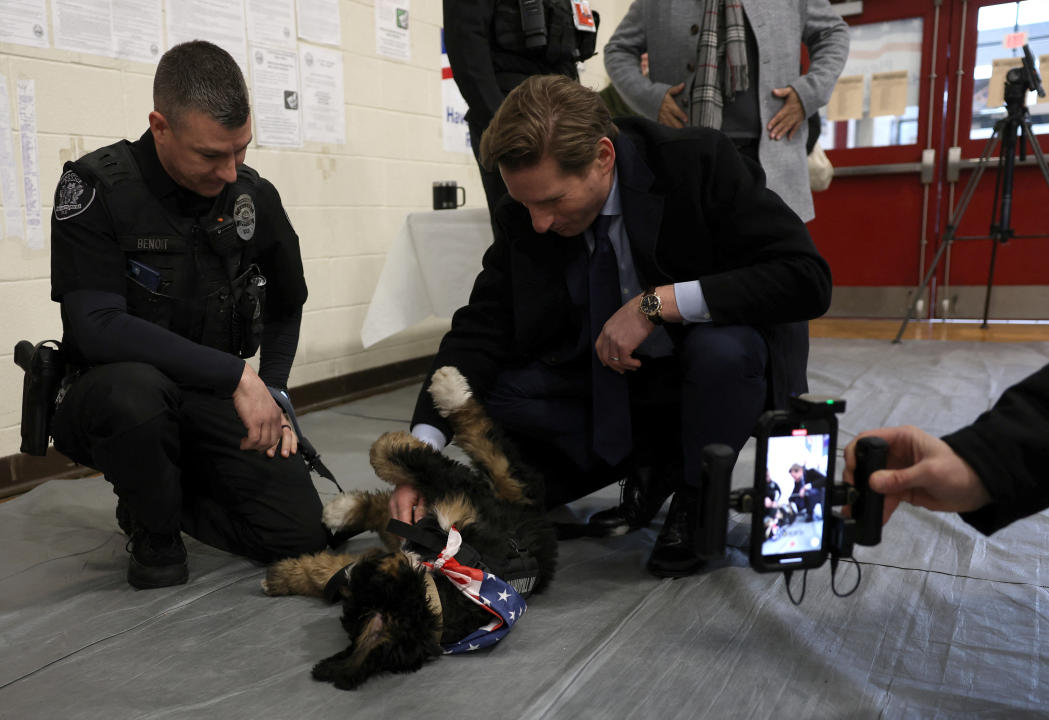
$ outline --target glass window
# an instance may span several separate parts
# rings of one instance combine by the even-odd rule
[[[858,148],[917,144],[923,18],[910,18],[893,21],[850,26],[850,53],[834,94],[827,106],[821,109],[822,131],[819,142],[825,148]]]
[[[1004,76],[1010,66],[1018,63],[1023,54],[1021,49],[1007,49],[1004,44],[1005,37],[1010,33],[1027,32],[1027,41],[1041,75],[1049,68],[1049,0],[1025,0],[1021,2],[1011,2],[981,8],[977,19],[978,31],[976,57],[973,75],[972,121],[969,139],[988,138],[992,133],[995,122],[1005,117],[1005,109],[1002,103]],[[1040,97],[1033,91],[1027,94],[1026,101],[1034,133],[1049,133],[1049,97]]]

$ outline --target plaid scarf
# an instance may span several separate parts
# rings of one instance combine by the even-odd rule
[[[690,90],[690,125],[720,129],[722,121],[722,109],[726,99],[730,99],[737,93],[749,89],[748,77],[745,20],[740,0],[702,0],[704,6],[702,24],[698,41],[696,67]]]

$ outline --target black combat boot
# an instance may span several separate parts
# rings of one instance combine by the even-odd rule
[[[675,492],[663,526],[658,536],[647,566],[650,573],[658,577],[670,578],[683,577],[693,574],[705,565],[705,561],[697,552],[697,530],[699,495],[697,488],[685,486]]]
[[[152,589],[187,583],[188,579],[187,553],[179,532],[168,534],[151,533],[140,527],[136,527],[129,543],[131,555],[128,573],[128,582],[137,589]]]

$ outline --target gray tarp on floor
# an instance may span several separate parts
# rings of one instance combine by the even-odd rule
[[[1049,517],[1038,515],[986,539],[955,517],[905,508],[886,528],[881,546],[858,549],[864,579],[856,595],[840,600],[831,593],[828,566],[810,574],[802,607],[791,605],[780,577],[756,574],[746,567],[745,551],[733,548],[721,566],[691,578],[663,582],[645,574],[644,563],[658,527],[608,540],[581,539],[562,543],[559,575],[548,593],[533,598],[528,613],[505,640],[487,653],[438,659],[414,675],[386,675],[349,694],[309,678],[311,664],[347,646],[336,608],[308,598],[268,598],[260,591],[261,568],[188,539],[192,579],[184,587],[136,592],[123,581],[128,557],[114,519],[115,498],[102,478],[49,482],[0,507],[0,718],[407,718],[422,712],[427,717],[565,718],[892,717],[1049,716],[1049,595]],[[860,429],[908,422],[942,434],[972,419],[1008,386],[1049,361],[1049,344],[997,344],[820,340],[813,342],[810,374],[814,391],[846,397],[840,447]],[[366,450],[378,433],[404,427],[417,389],[409,388],[303,417],[304,429],[346,488],[379,485],[367,465]],[[616,488],[609,488],[573,506],[582,517],[618,498]],[[754,457],[748,445],[734,473],[735,485],[750,484]],[[747,522],[733,515],[728,542],[743,547]],[[323,494],[334,490],[325,480],[316,481]],[[371,545],[371,537],[360,537],[352,547]]]

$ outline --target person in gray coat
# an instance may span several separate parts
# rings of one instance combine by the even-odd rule
[[[806,223],[814,217],[806,158],[807,118],[827,102],[848,57],[849,39],[848,27],[826,0],[649,0],[635,0],[603,51],[606,70],[623,99],[641,115],[673,127],[702,126],[718,128],[732,139],[741,153],[759,162],[767,174],[768,183]],[[802,42],[809,48],[810,64],[808,72],[800,75]],[[639,59],[643,52],[649,52],[649,76],[641,75]],[[704,23],[706,17],[718,17],[718,23]]]

